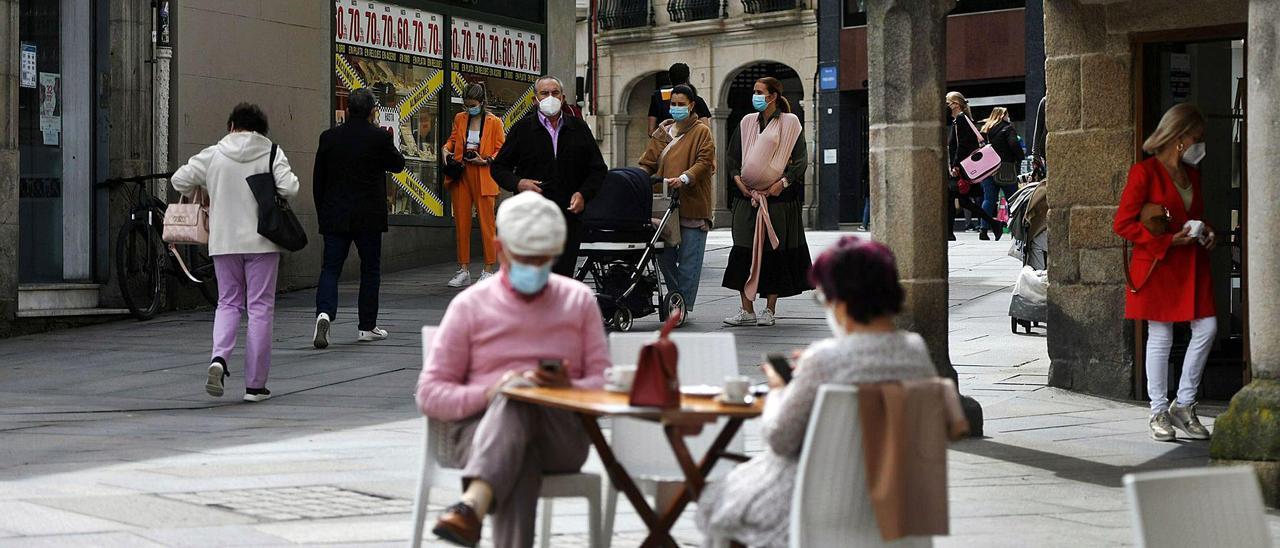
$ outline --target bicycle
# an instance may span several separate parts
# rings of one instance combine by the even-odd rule
[[[209,304],[216,304],[217,292],[213,263],[204,246],[186,245],[179,247],[166,245],[162,238],[164,214],[167,204],[156,197],[153,188],[155,180],[169,180],[173,173],[166,173],[124,178],[110,178],[97,186],[111,188],[121,185],[133,185],[132,191],[126,191],[129,208],[128,218],[120,228],[116,240],[115,264],[119,289],[127,307],[137,320],[146,320],[155,316],[162,306],[162,298],[166,277],[173,276],[184,286],[195,286]],[[185,272],[180,264],[186,264]]]

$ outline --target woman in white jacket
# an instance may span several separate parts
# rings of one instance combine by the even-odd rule
[[[210,201],[209,224],[209,253],[215,265],[219,296],[213,331],[212,357],[205,391],[218,398],[224,394],[224,378],[229,377],[227,360],[234,349],[241,316],[247,309],[248,321],[245,367],[245,401],[258,402],[271,396],[266,384],[270,366],[274,308],[278,267],[282,248],[257,233],[258,205],[246,180],[251,175],[270,172],[274,174],[277,192],[288,200],[297,194],[300,185],[283,151],[277,147],[274,165],[267,166],[273,143],[266,136],[268,129],[267,118],[257,105],[242,103],[234,108],[228,120],[228,134],[217,144],[192,157],[170,180],[176,190],[190,197],[196,187],[206,187]]]

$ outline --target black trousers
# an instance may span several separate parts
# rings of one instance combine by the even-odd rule
[[[338,283],[343,267],[353,243],[359,253],[361,262],[361,271],[358,301],[358,330],[370,331],[376,327],[379,308],[380,272],[382,236],[381,230],[355,233],[332,233],[324,235],[324,247],[321,273],[317,289],[316,302],[317,315],[326,312],[331,320],[335,320],[338,304]]]
[[[553,267],[553,273],[569,277],[574,276],[582,239],[583,226],[580,219],[577,215],[566,213],[566,239],[563,252]]]
[[[983,219],[987,222],[989,227],[995,227],[1000,224],[988,213],[984,210],[978,202],[974,202],[970,194],[961,194],[956,187],[950,187],[950,191],[948,201],[948,209],[947,226],[949,234],[954,234],[954,223],[957,211],[956,202],[958,201],[961,208],[969,211],[976,217]],[[972,193],[973,188],[980,189],[979,185],[973,184],[970,188]]]

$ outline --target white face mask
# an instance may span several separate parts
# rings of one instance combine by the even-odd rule
[[[562,106],[561,100],[553,96],[549,96],[539,101],[539,110],[544,116],[553,117],[560,113]]]
[[[834,337],[841,337],[847,335],[848,333],[844,326],[837,317],[833,309],[829,307],[825,307],[825,314],[827,323]]]
[[[1187,164],[1195,166],[1199,164],[1206,156],[1206,148],[1204,142],[1198,142],[1187,147],[1182,156],[1182,161]]]

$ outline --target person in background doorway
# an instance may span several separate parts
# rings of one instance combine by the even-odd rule
[[[866,231],[870,231],[871,225],[871,208],[870,189],[869,162],[864,161],[862,171],[862,194],[864,207],[863,208],[861,220],[861,230]]]
[[[674,63],[668,70],[670,85],[655,90],[651,98],[648,116],[648,131],[651,135],[660,123],[666,120],[672,119],[669,109],[671,96],[675,86],[686,85],[693,89],[695,95],[692,113],[710,122],[711,114],[704,100],[696,95],[696,89],[690,83],[690,69],[686,63]]]
[[[315,161],[313,191],[320,232],[325,240],[322,266],[316,294],[316,318],[312,345],[320,350],[328,346],[331,323],[337,318],[339,277],[353,243],[361,261],[357,335],[357,342],[379,341],[388,338],[388,332],[377,325],[379,302],[382,236],[387,230],[387,173],[401,172],[405,167],[405,161],[389,133],[376,125],[376,98],[366,89],[356,89],[348,97],[348,114],[345,123],[321,133]]]
[[[954,231],[954,222],[957,204],[962,208],[988,223],[988,226],[997,228],[995,239],[999,240],[1004,231],[1004,224],[996,220],[971,199],[978,181],[966,181],[960,162],[979,148],[979,136],[972,120],[972,113],[964,96],[957,92],[949,92],[946,96],[946,105],[950,112],[951,119],[951,127],[948,134],[949,182],[950,197],[948,201],[950,211],[947,220],[949,240],[955,240]]]
[[[485,264],[480,276],[480,281],[494,275],[496,264],[494,247],[496,199],[500,189],[490,173],[489,165],[505,142],[505,130],[501,119],[487,110],[487,93],[484,84],[472,83],[465,87],[462,94],[464,110],[455,115],[449,140],[442,148],[442,157],[452,157],[454,162],[464,165],[460,179],[446,179],[450,194],[456,231],[456,247],[459,270],[448,282],[448,286],[456,288],[470,285],[471,225],[473,206],[479,220]]]
[[[1001,163],[996,172],[981,182],[983,196],[982,207],[989,217],[996,217],[1001,193],[1007,202],[1018,189],[1018,172],[1023,155],[1022,148],[1017,132],[1010,120],[1007,109],[1003,107],[995,107],[983,125],[981,130],[1001,158]],[[988,230],[995,232],[998,228],[983,219],[979,236],[980,240],[988,240]],[[1002,236],[1001,232],[996,232],[995,236],[997,240]]]
[[[1114,218],[1114,232],[1134,245],[1128,268],[1125,319],[1146,320],[1149,332],[1146,347],[1145,362],[1151,410],[1149,425],[1152,438],[1158,441],[1175,441],[1177,427],[1193,439],[1209,439],[1210,433],[1200,422],[1196,413],[1196,398],[1202,374],[1216,336],[1217,323],[1209,256],[1216,244],[1216,232],[1203,221],[1206,205],[1197,164],[1205,157],[1205,118],[1192,103],[1178,104],[1164,114],[1156,129],[1143,144],[1143,150],[1152,156],[1132,166]],[[1170,406],[1166,387],[1174,323],[1190,322],[1191,338],[1184,359],[1176,401]],[[1162,207],[1169,229],[1153,232],[1146,224],[1145,209]]]
[[[1037,174],[1037,178],[1044,178],[1047,174],[1046,149],[1046,145],[1048,130],[1046,122],[1046,114],[1047,96],[1041,99],[1038,105],[1035,121],[1035,127],[1032,140],[1032,147],[1033,165]]]
[[[797,295],[812,288],[806,276],[811,263],[802,216],[804,177],[807,166],[807,157],[802,125],[784,96],[781,81],[765,76],[754,83],[752,101],[755,112],[744,117],[730,140],[727,158],[727,174],[735,186],[729,190],[733,241],[722,286],[740,292],[741,306],[739,313],[723,321],[728,326],[774,326],[777,298]],[[757,316],[753,302],[760,295],[766,296],[767,308]]]
[[[563,115],[564,89],[559,79],[545,75],[534,84],[539,102],[537,112],[528,115],[511,126],[505,143],[491,163],[491,174],[499,186],[513,193],[536,192],[558,204],[566,214],[567,236],[564,250],[554,268],[557,274],[572,277],[581,241],[582,225],[580,215],[588,202],[598,193],[607,169],[598,145],[588,124],[581,119]]]
[[[282,248],[258,234],[258,204],[246,180],[251,175],[271,172],[274,176],[278,195],[288,200],[298,193],[299,183],[283,151],[276,147],[273,165],[269,160],[274,145],[267,137],[269,126],[266,116],[257,105],[242,103],[234,108],[227,122],[228,134],[217,143],[194,156],[171,177],[171,184],[179,192],[190,198],[197,187],[205,187],[209,197],[209,254],[213,259],[219,294],[213,329],[212,356],[205,388],[209,395],[220,398],[224,393],[224,381],[230,374],[228,361],[235,347],[241,317],[247,310],[248,318],[245,364],[245,401],[258,402],[271,397],[266,385],[271,363],[275,299],[278,269]]]
[[[672,119],[663,121],[651,135],[647,148],[639,161],[639,166],[651,174],[660,176],[668,187],[677,190],[679,201],[678,219],[679,243],[674,249],[666,249],[657,257],[670,292],[680,292],[684,299],[686,319],[694,308],[699,286],[707,233],[711,229],[712,201],[712,176],[715,170],[715,145],[712,133],[703,118],[692,111],[696,93],[687,85],[676,85],[670,97],[670,112]]]

